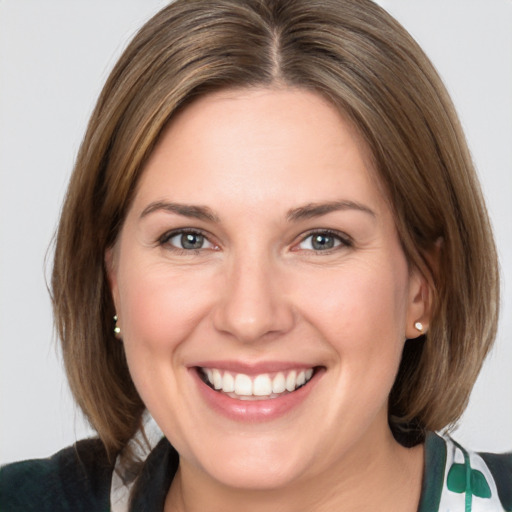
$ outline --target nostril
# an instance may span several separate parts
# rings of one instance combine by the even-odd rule
[[[215,327],[218,331],[232,336],[242,343],[251,343],[261,341],[269,341],[293,329],[294,321],[293,313],[289,305],[275,301],[270,301],[266,299],[257,300],[256,296],[251,298],[243,298],[220,304],[214,313],[213,322]]]

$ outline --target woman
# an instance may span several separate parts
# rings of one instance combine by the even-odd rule
[[[477,455],[433,433],[454,423],[460,416],[496,330],[498,295],[496,256],[489,223],[469,154],[451,102],[430,63],[408,34],[389,15],[369,1],[201,1],[173,3],[144,26],[116,65],[98,101],[75,166],[58,232],[52,286],[56,318],[72,393],[102,439],[82,442],[48,460],[10,465],[2,471],[1,509],[76,510],[304,510],[511,510],[511,456]]]

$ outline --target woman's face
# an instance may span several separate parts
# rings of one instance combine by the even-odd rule
[[[218,92],[198,100],[175,117],[149,159],[114,250],[107,254],[109,276],[130,371],[141,398],[169,440],[180,453],[182,471],[236,487],[275,488],[325,475],[350,461],[361,460],[393,442],[387,424],[387,401],[399,364],[405,338],[418,336],[413,324],[424,317],[425,283],[416,271],[410,271],[399,241],[392,213],[378,184],[367,149],[353,127],[326,101],[311,92],[289,89],[253,89]]]

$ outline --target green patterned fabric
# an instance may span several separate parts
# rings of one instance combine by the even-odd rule
[[[163,437],[152,450],[143,465],[141,472],[131,490],[131,505],[112,500],[111,486],[114,463],[109,461],[100,441],[96,439],[81,441],[47,459],[25,461],[7,465],[0,469],[0,512],[25,512],[29,511],[46,512],[158,512],[163,510],[166,494],[179,465],[178,453]],[[512,453],[499,455],[483,453],[479,454],[466,450],[450,438],[428,433],[425,443],[425,466],[422,491],[418,512],[512,512]]]
[[[448,436],[440,436],[429,432],[426,439],[425,454],[425,468],[422,495],[420,503],[419,512],[512,512],[512,453],[498,455],[494,454],[479,454],[465,449]]]

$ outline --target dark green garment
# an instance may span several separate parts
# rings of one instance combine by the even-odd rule
[[[79,442],[74,446],[66,449],[47,459],[26,461],[7,465],[0,470],[0,512],[105,512],[110,510],[110,491],[113,468],[100,441],[95,438]],[[458,445],[435,434],[427,434],[425,450],[425,467],[419,512],[447,512],[438,508],[446,496],[461,497],[463,505],[450,512],[466,512],[472,510],[512,511],[512,454],[497,455],[483,454],[474,455],[485,462],[491,476],[484,478],[481,472],[471,467],[469,456],[466,465],[451,461],[448,469],[449,449],[457,449],[459,456],[467,452]],[[161,512],[163,508],[167,492],[178,467],[179,459],[177,453],[164,437],[149,455],[133,489],[131,512]],[[498,496],[487,496],[495,486]],[[499,505],[487,508],[492,499]]]
[[[77,443],[73,446],[59,452],[48,459],[32,460],[14,463],[0,469],[0,512],[26,512],[30,511],[47,512],[71,511],[76,512],[105,512],[110,510],[109,501],[112,466],[108,461],[106,453],[101,442],[96,439],[89,439]]]
[[[114,466],[109,460],[100,439],[81,440],[73,446],[65,449],[46,459],[23,461],[7,465],[0,469],[0,512],[108,512],[110,508],[110,495],[112,475]],[[164,437],[147,458],[134,489],[131,511],[141,512],[162,512],[167,491],[178,467],[179,458],[177,453]]]

